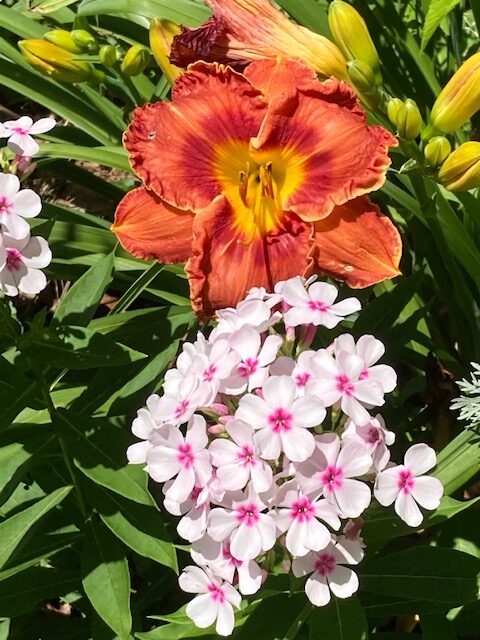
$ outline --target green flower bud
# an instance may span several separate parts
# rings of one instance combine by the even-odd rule
[[[54,44],[69,52],[74,53],[81,53],[82,50],[74,40],[71,33],[69,31],[62,29],[56,29],[46,32],[43,39]]]
[[[108,44],[101,47],[99,53],[100,60],[104,67],[108,68],[113,67],[116,62],[118,58],[118,50],[113,46]]]
[[[127,76],[136,76],[143,72],[150,60],[150,53],[146,48],[141,45],[134,45],[128,49],[121,63],[121,71]]]
[[[347,72],[350,80],[355,88],[360,94],[369,95],[374,95],[376,92],[376,83],[374,71],[367,63],[360,60],[353,60],[347,63]]]
[[[399,136],[407,140],[414,140],[420,133],[423,124],[420,112],[415,102],[411,99],[407,99],[399,109],[396,115],[396,125]]]
[[[393,98],[388,101],[387,106],[387,115],[391,123],[396,127],[397,125],[397,115],[399,110],[403,105],[403,101],[398,98]]]
[[[425,159],[430,166],[437,167],[443,163],[451,151],[451,145],[447,138],[440,136],[436,136],[431,139],[425,147],[424,152]]]
[[[87,49],[90,51],[95,51],[98,47],[97,43],[93,35],[87,31],[82,29],[75,29],[71,31],[71,35],[76,44],[83,49]]]

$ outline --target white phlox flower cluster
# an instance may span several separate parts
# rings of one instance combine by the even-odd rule
[[[423,475],[436,464],[435,452],[425,444],[414,444],[405,455],[404,465],[391,464],[389,448],[396,436],[385,425],[381,416],[370,413],[396,385],[396,375],[391,366],[378,363],[384,352],[384,344],[369,334],[356,340],[346,332],[324,348],[310,349],[317,326],[332,328],[361,307],[359,301],[351,297],[335,303],[339,291],[332,285],[296,277],[276,285],[274,294],[254,288],[237,307],[217,312],[217,324],[208,337],[200,333],[194,343],[185,343],[174,368],[167,371],[161,395],[151,395],[133,423],[132,431],[141,441],[129,447],[127,454],[130,463],[142,463],[152,479],[162,484],[166,511],[180,518],[177,532],[191,544],[191,556],[196,565],[186,567],[179,580],[182,590],[196,595],[185,611],[198,627],[205,628],[215,623],[218,635],[230,635],[234,627],[234,609],[240,607],[241,597],[257,593],[273,564],[290,567],[296,577],[306,576],[305,594],[316,607],[326,605],[332,597],[349,598],[359,587],[359,580],[352,567],[362,560],[361,516],[374,496],[381,505],[395,504],[397,515],[416,528],[424,518],[419,508],[436,509],[444,490],[438,479]]]
[[[42,204],[39,195],[32,190],[22,188],[19,176],[26,177],[33,169],[32,156],[38,152],[39,147],[32,135],[44,133],[52,129],[56,123],[53,118],[43,118],[35,122],[28,116],[23,116],[17,120],[0,123],[0,138],[7,138],[7,147],[16,154],[14,158],[7,166],[6,155],[1,162],[6,172],[0,174],[0,289],[6,296],[15,296],[20,293],[30,295],[36,294],[46,287],[47,281],[42,269],[50,263],[52,255],[47,242],[44,238],[37,236],[32,237],[27,219],[36,217],[41,212]]]

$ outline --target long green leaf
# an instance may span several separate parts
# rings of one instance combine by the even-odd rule
[[[364,611],[356,597],[352,597],[346,600],[333,597],[329,605],[325,607],[315,607],[311,616],[309,625],[310,631],[309,640],[316,640],[324,635],[329,640],[368,640],[368,626]]]
[[[426,47],[431,38],[443,19],[445,17],[459,4],[460,0],[431,0],[429,4],[423,28],[421,45],[422,51]]]
[[[83,0],[80,5],[77,14],[83,16],[109,14],[119,14],[130,13],[143,16],[149,18],[157,17],[164,18],[187,25],[195,25],[207,19],[210,13],[205,4],[191,0],[177,0],[173,3],[169,0]]]
[[[120,146],[92,147],[85,147],[69,144],[50,143],[40,144],[39,157],[58,158],[87,161],[110,167],[122,169],[130,172],[130,168],[125,150]],[[120,134],[117,139],[120,143]]]

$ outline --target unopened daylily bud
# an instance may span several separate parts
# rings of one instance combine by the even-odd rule
[[[360,60],[353,60],[347,63],[347,73],[353,85],[358,92],[364,95],[372,95],[376,93],[376,83],[374,71],[368,64]]]
[[[387,106],[387,115],[391,123],[396,127],[397,117],[398,112],[401,107],[403,107],[403,101],[398,98],[393,98],[388,101]]]
[[[172,64],[169,59],[172,43],[175,36],[181,33],[181,27],[172,21],[155,18],[151,21],[149,34],[150,46],[155,60],[170,83],[173,84],[182,73],[182,69]]]
[[[466,60],[452,77],[436,99],[430,115],[430,125],[422,135],[425,140],[439,133],[447,133],[455,131],[470,119],[472,115],[480,109],[480,51]]]
[[[71,33],[73,39],[77,45],[83,49],[87,49],[90,51],[95,51],[98,47],[97,43],[93,35],[87,31],[82,29],[74,29]]]
[[[19,41],[18,45],[23,55],[32,66],[39,71],[53,78],[62,82],[75,83],[83,82],[92,79],[96,75],[92,66],[86,62],[75,60],[75,54],[68,51],[52,43],[42,39],[30,39],[28,40]]]
[[[108,44],[101,47],[99,53],[100,60],[104,67],[109,68],[113,66],[116,62],[118,58],[118,53],[117,49],[113,46]]]
[[[339,48],[347,60],[360,60],[370,66],[374,73],[377,79],[377,84],[382,81],[379,69],[379,57],[364,20],[360,14],[349,4],[340,0],[333,0],[329,6],[328,15],[328,22],[334,39]]]
[[[474,141],[470,141],[461,145],[448,156],[440,169],[438,176],[439,181],[450,191],[460,191],[480,187],[480,142]]]
[[[399,109],[396,115],[396,125],[399,136],[407,140],[413,140],[419,135],[422,128],[422,118],[417,105],[412,99],[407,99]]]
[[[121,71],[127,76],[136,76],[143,72],[148,64],[150,57],[149,51],[141,45],[134,45],[128,49],[121,63]]]
[[[72,37],[72,33],[64,29],[54,29],[44,34],[44,39],[72,53],[81,53],[81,49]]]
[[[451,145],[448,139],[442,136],[435,136],[425,145],[424,154],[425,158],[428,164],[433,167],[438,167],[443,163],[451,151]]]

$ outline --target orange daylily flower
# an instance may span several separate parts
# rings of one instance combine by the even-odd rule
[[[297,58],[325,77],[333,76],[339,79],[348,80],[346,60],[338,47],[328,39],[293,22],[268,0],[205,0],[215,14],[198,28],[182,28],[182,32],[174,38],[170,56],[171,62],[181,68],[198,60],[231,64],[245,64],[260,58]]]
[[[126,250],[138,257],[170,263],[186,261],[193,307],[199,315],[210,315],[217,309],[235,305],[250,287],[261,285],[271,291],[276,281],[320,271],[346,281],[351,287],[364,287],[399,274],[401,238],[393,225],[364,194],[382,186],[389,161],[388,148],[397,144],[396,139],[380,126],[367,126],[365,116],[350,86],[333,78],[321,84],[313,70],[293,60],[256,60],[241,75],[227,66],[202,62],[193,64],[174,86],[172,102],[158,102],[137,108],[124,140],[132,168],[145,185],[128,193],[118,206],[113,230]]]

